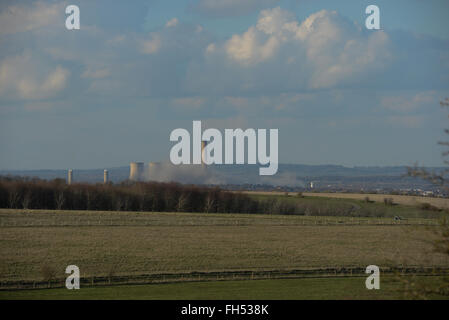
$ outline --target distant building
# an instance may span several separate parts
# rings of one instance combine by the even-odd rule
[[[108,177],[109,179],[108,174],[108,170],[104,170],[104,178],[103,176],[104,180],[104,184],[107,184],[108,182]]]
[[[71,169],[68,170],[67,183],[69,185],[71,185],[73,181],[73,170]]]
[[[142,162],[131,162],[130,165],[130,171],[129,180],[134,181],[143,181],[144,175],[144,163]]]

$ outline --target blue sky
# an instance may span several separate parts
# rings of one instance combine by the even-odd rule
[[[392,1],[256,0],[116,1],[20,1],[1,1],[0,10],[0,169],[87,168],[99,168],[125,165],[131,161],[167,161],[170,147],[169,134],[173,129],[181,127],[191,130],[192,120],[202,120],[205,127],[223,128],[279,128],[279,162],[288,163],[360,165],[410,165],[416,162],[433,166],[442,164],[441,149],[436,142],[445,139],[443,131],[447,124],[447,112],[439,107],[439,102],[449,95],[449,20],[446,16],[449,6],[448,1]],[[374,3],[380,7],[382,31],[365,30],[365,7]],[[70,4],[79,5],[81,13],[81,30],[69,31],[65,29],[65,7]]]

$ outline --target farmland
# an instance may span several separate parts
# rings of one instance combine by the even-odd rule
[[[304,194],[305,196],[310,197],[324,197],[342,199],[355,199],[362,200],[367,197],[373,201],[379,202],[383,202],[385,198],[391,198],[393,202],[398,204],[410,206],[415,206],[421,204],[429,204],[438,208],[449,209],[449,199],[445,198],[426,197],[420,196],[395,195],[375,194],[367,194],[345,193],[315,193],[309,192]]]
[[[385,199],[391,199],[394,204],[400,204],[409,210],[415,207],[415,209],[419,207],[423,204],[429,204],[437,208],[444,209],[449,209],[449,199],[447,198],[428,197],[403,195],[380,194],[366,193],[344,193],[308,192],[303,192],[301,195],[310,201],[314,198],[316,200],[321,202],[326,199],[352,200],[365,201],[366,199],[372,202],[384,203]],[[286,193],[290,197],[295,197],[298,193],[290,192],[283,192],[251,191],[243,191],[242,193],[261,198],[268,197],[281,197],[285,198]]]
[[[135,278],[141,275],[174,274],[179,276],[175,281],[187,281],[192,273],[217,273],[216,279],[220,278],[220,273],[245,272],[287,272],[291,270],[319,270],[325,268],[360,268],[372,264],[385,268],[399,266],[448,268],[449,264],[448,256],[432,252],[433,230],[438,223],[437,216],[445,212],[427,211],[417,207],[399,205],[387,206],[383,204],[344,199],[287,197],[279,195],[273,197],[279,200],[311,205],[317,210],[353,206],[357,207],[351,216],[340,216],[223,214],[136,212],[0,209],[0,284],[14,284],[22,281],[43,282],[50,274],[53,279],[64,279],[66,265],[75,264],[80,268],[83,279],[106,278],[122,277]],[[384,216],[357,216],[357,212],[384,211]],[[3,291],[0,297],[7,298],[9,291]],[[396,215],[401,215],[403,220],[392,219]],[[113,289],[101,288],[105,294]],[[265,280],[254,281],[261,285]],[[141,289],[130,289],[131,293]],[[307,297],[304,292],[300,297]]]

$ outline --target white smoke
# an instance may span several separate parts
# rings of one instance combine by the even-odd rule
[[[170,163],[151,163],[147,169],[145,176],[147,180],[162,182],[177,182],[187,184],[225,184],[226,180],[221,177],[214,171],[203,165],[174,165]]]
[[[276,186],[300,187],[304,187],[305,185],[303,181],[297,179],[297,175],[293,172],[289,172],[285,171],[284,172],[280,172],[275,175],[271,176],[261,176],[260,179],[260,184],[264,184]]]
[[[279,172],[273,176],[260,176],[258,173],[258,167],[247,165],[243,166],[237,165],[232,166],[226,165],[219,166],[213,165],[209,166],[205,165],[174,165],[168,162],[166,163],[150,163],[145,172],[145,180],[149,181],[168,182],[177,182],[187,184],[204,184],[209,185],[232,184],[261,184],[277,186],[300,187],[304,187],[304,182],[297,179],[296,173],[287,171]]]

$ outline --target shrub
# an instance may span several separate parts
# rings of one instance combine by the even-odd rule
[[[441,211],[441,209],[432,205],[429,203],[421,203],[420,207],[422,210],[433,211]]]
[[[56,275],[56,271],[54,268],[47,264],[44,264],[41,268],[41,273],[43,281],[50,283],[51,281],[55,279]]]

